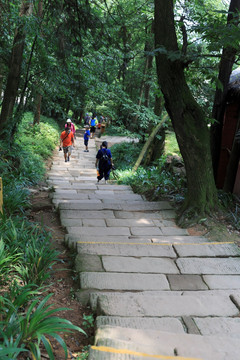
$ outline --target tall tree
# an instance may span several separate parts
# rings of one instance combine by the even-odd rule
[[[7,133],[5,130],[6,123],[12,122],[12,117],[19,84],[21,73],[21,68],[23,56],[23,52],[25,43],[25,38],[26,36],[24,24],[24,17],[30,15],[32,11],[32,5],[31,1],[27,0],[22,0],[19,15],[19,25],[16,29],[13,44],[11,57],[8,76],[5,90],[4,95],[0,117],[0,138],[4,139]]]
[[[186,219],[195,220],[207,213],[211,212],[216,207],[217,201],[217,193],[214,181],[210,148],[210,134],[204,114],[201,108],[194,98],[187,84],[184,73],[185,62],[181,55],[178,45],[174,21],[174,9],[173,0],[155,0],[155,41],[157,72],[159,84],[165,100],[165,106],[173,125],[181,153],[185,164],[187,180],[187,192],[179,219],[180,224],[188,222]]]

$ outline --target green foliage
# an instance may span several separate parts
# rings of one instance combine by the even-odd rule
[[[51,119],[42,116],[40,123],[33,126],[33,115],[30,113],[26,113],[19,127],[18,131],[16,135],[16,141],[24,147],[25,151],[32,153],[32,154],[37,155],[46,160],[51,154],[56,145],[59,140],[59,128],[56,123]]]
[[[131,185],[135,191],[141,194],[145,194],[152,200],[156,200],[162,197],[170,194],[175,195],[183,193],[186,185],[185,178],[183,175],[173,173],[167,164],[165,155],[158,160],[155,165],[147,168],[139,167],[136,172],[132,172],[132,169],[137,159],[141,149],[142,145],[137,143],[123,143],[112,146],[111,149],[116,168],[115,173],[119,183]],[[178,149],[175,136],[167,134],[168,145],[165,151],[168,155],[173,150],[177,151]]]
[[[94,327],[94,320],[95,322],[93,314],[88,315],[84,314],[83,315],[83,324],[82,322],[83,328],[85,328],[86,329]]]
[[[138,143],[131,142],[129,143],[125,142],[120,144],[116,144],[111,147],[112,156],[117,169],[125,170],[130,169],[133,167],[136,161],[141,150],[143,145]]]
[[[41,345],[43,345],[50,359],[54,360],[54,357],[51,344],[49,337],[56,339],[63,348],[65,353],[65,357],[67,358],[67,348],[65,342],[57,333],[70,332],[74,330],[85,334],[84,330],[74,325],[67,320],[57,317],[55,314],[60,311],[69,309],[63,308],[52,309],[52,304],[48,304],[50,298],[53,294],[50,294],[41,299],[35,296],[30,301],[26,302],[32,294],[32,292],[25,289],[25,291],[15,298],[13,303],[6,297],[0,295],[0,304],[1,302],[0,312],[2,320],[0,324],[0,333],[4,335],[4,347],[0,349],[0,354],[5,355],[6,350],[13,353],[11,355],[14,360],[20,351],[19,348],[29,351],[36,360],[41,360]],[[17,347],[14,352],[13,345]]]
[[[0,232],[2,232],[2,238],[5,242],[5,246],[2,250],[4,255],[15,265],[9,268],[9,273],[13,272],[24,284],[34,284],[40,286],[45,283],[50,276],[50,271],[57,257],[58,252],[52,249],[48,249],[50,245],[49,240],[51,235],[45,230],[37,224],[27,222],[22,220],[22,218],[9,218],[4,220],[0,221]]]

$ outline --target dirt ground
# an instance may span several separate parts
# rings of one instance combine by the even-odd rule
[[[93,328],[83,318],[83,316],[92,316],[90,309],[81,305],[75,297],[75,293],[79,288],[79,282],[77,275],[74,271],[74,253],[69,250],[63,243],[65,231],[61,224],[57,213],[54,209],[48,192],[44,186],[40,186],[39,190],[35,190],[31,197],[31,202],[32,206],[29,215],[29,220],[43,224],[45,228],[50,231],[52,235],[51,246],[59,252],[58,260],[53,267],[53,271],[50,280],[50,286],[47,292],[53,294],[50,300],[50,304],[54,304],[54,308],[66,307],[72,310],[58,312],[56,316],[69,320],[74,324],[84,329],[88,336],[76,331],[72,333],[60,334],[67,346],[69,355],[67,359],[86,359],[84,354],[87,350],[88,345],[93,343]],[[61,360],[65,359],[64,351],[57,341],[53,341],[53,345],[54,355],[56,360]],[[48,355],[42,351],[42,359],[49,359]]]

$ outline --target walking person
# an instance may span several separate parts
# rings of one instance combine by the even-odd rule
[[[65,129],[68,128],[70,128],[74,136],[74,138],[76,138],[76,134],[75,136],[76,131],[74,123],[70,120],[72,119],[67,119],[67,121],[65,125]]]
[[[88,143],[90,136],[89,125],[86,125],[85,128],[86,129],[84,135],[84,144],[86,148],[85,148],[84,152],[89,152],[88,147]]]
[[[104,178],[105,180],[105,184],[107,184],[110,174],[111,169],[113,165],[112,155],[110,149],[108,149],[108,143],[105,141],[103,141],[101,146],[96,156],[96,161],[95,165],[97,169],[98,173],[97,179],[99,184],[100,180]]]
[[[64,148],[63,149],[64,156],[65,162],[70,161],[71,151],[71,147],[74,143],[74,136],[71,130],[68,127],[61,133],[60,138],[60,147]]]
[[[97,124],[98,124],[98,120],[97,119],[96,114],[93,114],[90,122],[91,128],[90,127],[91,138],[94,138],[95,133]]]
[[[84,119],[84,125],[87,126],[85,125],[90,125],[90,120],[91,118],[89,114],[87,112]]]

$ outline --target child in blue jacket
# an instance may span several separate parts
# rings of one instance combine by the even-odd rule
[[[86,125],[85,128],[86,129],[84,135],[84,144],[86,148],[84,151],[85,152],[89,152],[88,147],[88,143],[90,136],[89,125]]]

